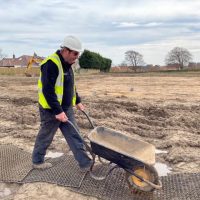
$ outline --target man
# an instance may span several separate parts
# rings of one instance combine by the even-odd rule
[[[47,58],[41,63],[40,76],[38,83],[39,105],[40,116],[41,120],[41,124],[39,132],[36,139],[34,148],[32,156],[33,168],[44,169],[52,167],[52,164],[44,161],[44,157],[47,149],[51,143],[55,134],[59,127],[68,144],[72,152],[80,167],[83,171],[87,171],[91,167],[92,162],[86,153],[82,138],[67,121],[71,121],[78,130],[78,128],[74,116],[73,108],[72,107],[76,105],[77,109],[81,110],[85,109],[81,102],[81,100],[76,91],[74,80],[74,74],[71,66],[77,60],[82,47],[81,42],[76,37],[72,36],[67,36],[64,40],[60,50],[53,54]]]

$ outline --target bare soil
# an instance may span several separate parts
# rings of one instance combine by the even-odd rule
[[[130,74],[102,74],[98,75],[82,75],[78,76],[76,82],[77,88],[88,113],[96,126],[103,126],[111,128],[126,134],[155,145],[157,149],[165,150],[167,153],[157,154],[156,160],[166,164],[172,168],[172,173],[179,172],[200,172],[200,104],[200,81],[199,77],[191,76],[154,76],[133,76]],[[17,77],[1,76],[0,81],[0,123],[1,127],[0,132],[0,144],[13,144],[31,153],[39,127],[39,116],[37,98],[37,78],[29,77]],[[92,197],[88,197],[70,192],[64,188],[44,183],[39,183],[21,185],[0,183],[0,198],[7,199],[35,199],[40,195],[41,199],[96,199]],[[69,153],[69,148],[59,130],[58,131],[49,150],[57,152]],[[76,118],[82,134],[85,135],[90,132],[90,126],[84,115],[76,110]],[[6,190],[9,189],[10,193]]]

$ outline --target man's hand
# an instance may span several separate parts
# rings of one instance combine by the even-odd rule
[[[67,122],[68,118],[65,113],[66,112],[61,112],[60,114],[56,115],[55,114],[56,119],[62,122]]]
[[[76,108],[79,110],[83,111],[84,109],[84,107],[82,103],[80,103],[76,105]]]

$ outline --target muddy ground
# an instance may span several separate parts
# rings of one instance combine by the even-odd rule
[[[105,126],[154,144],[157,149],[168,151],[165,153],[157,154],[157,162],[165,163],[172,168],[172,173],[179,172],[200,172],[200,78],[197,76],[187,76],[183,74],[180,76],[162,76],[156,75],[134,76],[130,74],[120,74],[116,75],[112,74],[106,75],[81,75],[77,77],[77,88],[88,113],[96,126]],[[37,100],[37,78],[29,77],[13,77],[1,76],[0,79],[0,144],[13,144],[31,153],[39,126],[39,116]],[[85,199],[96,199],[70,192],[64,188],[46,183],[28,184],[22,185],[0,183],[0,198],[7,199],[37,199],[38,195],[43,199],[67,199]],[[62,152],[67,153],[69,149],[60,132],[58,131],[49,150],[55,152]],[[78,124],[83,135],[88,134],[90,127],[88,122],[82,113],[76,112]]]

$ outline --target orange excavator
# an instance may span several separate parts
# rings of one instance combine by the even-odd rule
[[[35,52],[28,62],[24,75],[25,73],[25,76],[30,77],[36,76],[39,72],[39,71],[38,67],[40,63],[45,59],[42,57],[37,56],[37,55]],[[33,65],[35,65],[34,69],[35,67],[34,71],[33,69]]]

